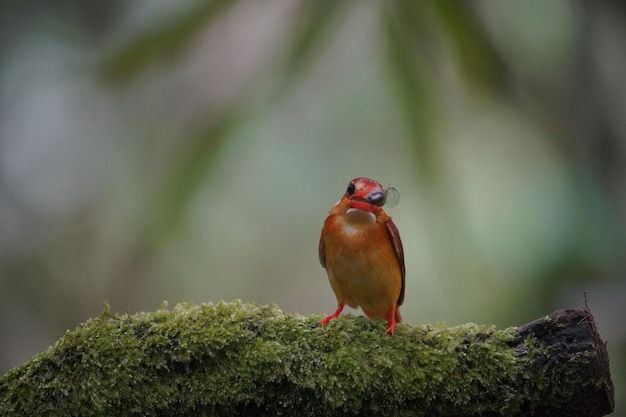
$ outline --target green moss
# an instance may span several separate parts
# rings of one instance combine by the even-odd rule
[[[322,328],[318,327],[319,316],[304,316],[284,313],[275,306],[259,306],[235,302],[203,305],[179,304],[172,309],[114,317],[107,314],[88,321],[62,337],[53,347],[0,378],[0,415],[78,415],[82,416],[123,415],[161,416],[166,415],[296,415],[300,416],[373,415],[449,416],[458,415],[521,415],[535,406],[527,398],[545,381],[537,374],[524,375],[532,357],[522,356],[513,348],[517,335],[516,329],[497,331],[494,327],[471,324],[450,328],[439,325],[414,326],[398,325],[395,337],[384,337],[385,324],[381,321],[345,315]]]

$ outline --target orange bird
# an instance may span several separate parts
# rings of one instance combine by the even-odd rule
[[[403,249],[398,229],[382,207],[386,201],[387,193],[380,183],[371,179],[361,177],[351,180],[342,198],[331,209],[322,229],[319,245],[319,256],[321,264],[326,270],[330,284],[337,298],[338,308],[334,313],[321,320],[320,326],[339,316],[346,304],[353,308],[360,307],[368,318],[380,317],[386,320],[388,324],[385,334],[394,334],[395,324],[401,322],[399,307],[403,302],[405,286],[405,269]]]

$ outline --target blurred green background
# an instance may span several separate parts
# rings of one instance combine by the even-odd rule
[[[316,255],[320,228],[330,206],[340,198],[350,178],[368,176],[400,190],[400,204],[389,211],[402,234],[406,254],[407,290],[402,312],[406,323],[494,323],[501,327],[520,325],[558,309],[582,307],[584,291],[610,351],[618,404],[615,415],[624,415],[626,350],[626,7],[620,1],[350,1],[346,0],[200,1],[33,1],[0,3],[0,374],[27,360],[84,320],[101,314],[106,300],[115,312],[155,310],[164,302],[234,300],[278,304],[283,310],[305,314],[334,312],[335,299]]]

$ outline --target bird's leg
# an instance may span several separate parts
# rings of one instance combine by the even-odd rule
[[[344,307],[344,304],[338,304],[338,307],[336,311],[332,314],[326,317],[320,321],[320,326],[323,326],[331,320],[338,317],[342,311]]]
[[[396,322],[396,311],[397,307],[395,306],[394,305],[391,309],[388,322],[388,326],[385,332],[385,335],[391,335],[393,336],[395,328]]]

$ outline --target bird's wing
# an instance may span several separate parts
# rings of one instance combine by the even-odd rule
[[[405,286],[405,263],[402,243],[399,232],[397,228],[391,219],[387,219],[385,223],[396,255],[401,269],[402,284],[400,294],[397,303],[399,307],[403,302],[404,298]]]
[[[323,236],[320,236],[319,244],[318,249],[319,259],[321,264],[323,268],[326,268],[325,244],[323,238]]]

